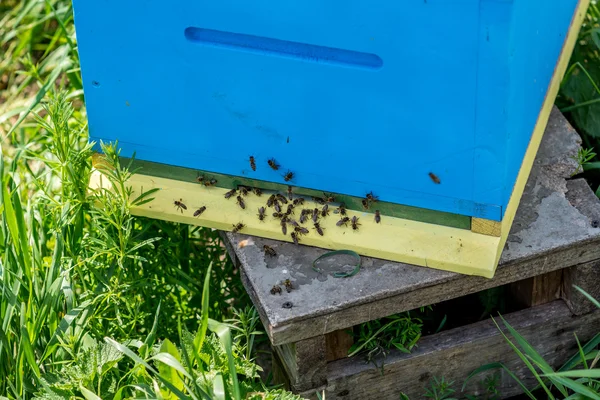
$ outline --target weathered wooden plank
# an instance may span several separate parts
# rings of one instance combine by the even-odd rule
[[[424,388],[433,377],[443,377],[450,381],[455,381],[455,385],[459,392],[464,379],[470,372],[484,364],[494,362],[503,362],[531,387],[536,384],[523,364],[506,343],[490,319],[423,338],[416,349],[410,355],[393,350],[385,361],[384,373],[361,360],[356,358],[340,360],[328,364],[327,399],[342,399],[347,400],[372,398],[375,394],[379,400],[398,399],[399,393],[404,392],[414,399],[423,398]],[[520,332],[552,366],[558,367],[577,351],[574,332],[583,342],[596,335],[600,321],[600,311],[574,318],[566,305],[561,300],[505,316],[508,322]],[[519,393],[518,387],[506,373],[500,373],[499,391],[504,399]],[[478,380],[474,380],[467,386],[466,393],[479,395],[483,393]]]
[[[597,307],[580,292],[573,287],[578,286],[596,299],[600,299],[600,260],[573,267],[565,270],[564,279],[563,295],[564,299],[574,315],[580,315],[597,310]]]
[[[302,340],[292,344],[286,344],[274,347],[287,374],[291,388],[295,391],[303,391],[321,386],[327,382],[327,378],[325,336],[319,336],[308,339]]]
[[[563,284],[563,270],[561,269],[513,283],[508,287],[511,295],[518,303],[524,307],[530,307],[545,304],[555,300],[561,298],[561,291]]]
[[[457,274],[365,257],[360,272],[351,278],[339,279],[313,271],[311,267],[312,262],[327,250],[304,246],[298,246],[266,239],[254,238],[255,245],[237,249],[237,243],[248,236],[227,234],[247,280],[246,286],[260,311],[272,343],[277,345],[327,333],[381,317],[446,300],[587,262],[600,258],[600,230],[591,222],[587,214],[599,201],[589,190],[580,194],[577,202],[569,201],[566,195],[575,186],[584,184],[583,180],[566,181],[578,167],[573,158],[579,148],[580,138],[556,109],[552,115],[498,269],[493,280]],[[281,309],[280,299],[268,294],[273,281],[280,279],[284,273],[292,277],[299,289],[286,296],[295,306],[290,309]],[[279,257],[266,260],[260,251],[264,243],[276,249]]]
[[[333,361],[347,357],[349,349],[351,348],[354,343],[353,337],[352,336],[347,329],[343,329],[332,332],[325,335],[326,343],[326,358],[328,362]]]

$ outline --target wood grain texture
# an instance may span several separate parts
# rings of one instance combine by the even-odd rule
[[[302,391],[321,386],[327,382],[327,378],[325,336],[318,336],[308,339],[302,340],[292,344],[287,344],[274,347],[288,376],[291,388],[296,391]]]
[[[567,269],[564,274],[564,279],[563,296],[568,306],[575,315],[582,315],[597,310],[597,307],[580,292],[573,287],[578,286],[594,298],[600,300],[600,261],[595,261]]]
[[[530,307],[545,304],[555,300],[561,298],[561,291],[563,283],[563,269],[554,271],[513,283],[509,287],[509,292],[522,307]]]
[[[337,330],[338,331],[331,332],[325,335],[326,343],[326,357],[328,362],[333,361],[347,357],[349,350],[354,343],[353,337],[347,329]]]
[[[471,232],[492,236],[499,237],[501,236],[501,222],[483,219],[475,217],[471,219]]]
[[[411,399],[423,398],[424,389],[433,377],[444,378],[449,381],[454,381],[459,394],[464,379],[470,372],[484,364],[494,362],[503,362],[531,387],[535,382],[515,353],[510,348],[490,319],[467,326],[423,338],[411,355],[395,351],[389,354],[386,360],[383,375],[372,366],[357,358],[339,360],[328,364],[327,399],[341,399],[348,400],[373,398],[375,392],[378,400],[392,399],[397,400],[400,392],[407,393]],[[597,333],[600,316],[600,311],[574,318],[566,305],[561,300],[506,316],[507,321],[523,335],[552,366],[558,367],[577,351],[574,332],[583,343]],[[500,372],[499,390],[503,397],[509,397],[519,393],[518,387],[505,372]],[[481,383],[482,378],[475,379],[468,385],[465,393],[479,395],[483,393]]]
[[[272,240],[253,238],[255,245],[238,249],[237,244],[248,236],[227,234],[226,239],[241,269],[245,285],[260,313],[272,343],[279,345],[330,332],[396,313],[420,307],[595,260],[600,258],[600,230],[591,223],[590,210],[597,210],[600,202],[589,189],[575,191],[586,182],[582,180],[567,181],[578,167],[573,158],[580,147],[580,138],[556,109],[552,115],[524,194],[497,272],[493,280],[424,268],[367,257],[362,257],[362,267],[358,275],[345,279],[337,279],[327,274],[319,274],[311,269],[312,261],[327,251],[316,247],[298,246]],[[287,296],[294,304],[293,309],[281,309],[281,299],[269,294],[270,287],[284,272],[292,278],[299,288]],[[266,259],[261,250],[263,244],[267,244],[277,251],[278,257]],[[578,198],[577,203],[567,198],[570,191]]]

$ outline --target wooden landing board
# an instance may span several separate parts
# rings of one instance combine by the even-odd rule
[[[495,269],[495,254],[500,238],[475,233],[468,230],[391,217],[383,215],[380,223],[376,223],[373,213],[360,210],[348,210],[348,218],[357,217],[360,225],[356,231],[349,222],[342,226],[336,226],[341,216],[335,213],[332,205],[328,217],[320,217],[319,222],[325,233],[321,237],[314,228],[311,219],[304,225],[309,234],[299,236],[302,244],[329,249],[351,249],[362,255],[371,256],[465,274],[491,277]],[[291,242],[292,225],[286,225],[287,234],[283,234],[280,220],[272,216],[274,209],[267,206],[268,191],[259,197],[253,194],[243,197],[244,208],[240,207],[235,197],[224,199],[228,189],[217,187],[205,187],[197,183],[179,181],[151,176],[134,174],[127,183],[133,188],[133,198],[150,189],[160,189],[152,195],[154,200],[141,206],[133,207],[131,211],[134,215],[208,227],[230,232],[237,224],[244,224],[243,234]],[[322,210],[324,206],[306,198],[304,205],[296,208],[291,218],[298,222],[302,208]],[[91,187],[107,186],[108,180],[97,170],[92,174]],[[262,222],[257,216],[260,207],[267,208],[266,217]],[[207,207],[199,216],[193,216],[200,207]],[[282,212],[289,206],[282,203]],[[176,201],[186,207],[176,206]]]
[[[561,114],[555,110],[552,115],[524,194],[497,272],[493,280],[441,271],[367,257],[363,257],[362,268],[358,274],[350,278],[338,279],[326,274],[319,274],[311,269],[311,263],[326,251],[318,248],[294,245],[278,241],[253,238],[254,245],[238,248],[238,243],[249,238],[246,234],[228,235],[226,242],[234,259],[239,263],[246,288],[252,297],[273,344],[280,345],[323,334],[396,313],[454,298],[552,271],[600,259],[600,230],[591,222],[600,220],[600,203],[584,180],[569,180],[577,165],[573,158],[579,149],[580,139]],[[298,289],[280,296],[272,296],[269,291],[273,285],[287,278],[293,280]],[[261,249],[265,243],[272,247],[279,253],[275,258],[265,257]],[[281,305],[287,301],[293,302],[293,309],[284,309]]]
[[[512,351],[491,320],[487,320],[426,337],[420,340],[417,348],[410,355],[393,350],[385,361],[384,373],[361,360],[356,358],[340,360],[328,364],[328,382],[325,398],[349,400],[372,398],[373,388],[377,388],[377,399],[397,399],[401,390],[412,399],[423,398],[425,388],[434,377],[455,381],[456,397],[461,398],[466,394],[485,395],[484,386],[480,383],[486,375],[473,379],[462,394],[460,390],[464,380],[472,371],[486,363],[502,362],[531,388],[537,383],[517,355]],[[559,367],[578,351],[574,332],[583,344],[594,336],[600,323],[600,310],[583,316],[574,318],[566,305],[561,300],[545,305],[507,315],[506,320],[528,340],[547,362],[555,368]],[[521,393],[520,388],[507,374],[498,372],[500,379],[497,387],[503,399]],[[314,392],[306,395],[314,398]]]

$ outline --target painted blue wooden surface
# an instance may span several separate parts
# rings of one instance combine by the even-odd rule
[[[124,154],[151,161],[284,183],[283,174],[288,168],[296,174],[293,185],[359,196],[371,191],[386,201],[500,221],[540,108],[577,1],[555,0],[550,8],[543,0],[409,0],[375,3],[355,0],[256,1],[230,0],[176,0],[167,5],[158,1],[75,0],[75,17],[91,136],[93,140],[118,141]],[[275,156],[283,171],[273,172],[265,162]],[[247,162],[250,155],[256,156],[258,168],[254,173]],[[430,171],[440,178],[441,184],[434,183],[429,176]],[[532,8],[533,24],[524,15]],[[544,38],[530,34],[534,30],[544,32]]]

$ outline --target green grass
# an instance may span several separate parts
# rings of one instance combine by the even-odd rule
[[[129,211],[133,204],[152,200],[152,193],[133,199],[125,182],[132,169],[119,163],[118,148],[105,143],[104,148],[112,168],[106,171],[117,191],[87,191],[91,167],[86,118],[70,0],[3,0],[0,4],[0,187],[0,395],[10,399],[33,399],[220,398],[295,399],[286,391],[267,389],[257,377],[258,368],[254,361],[257,341],[264,340],[259,319],[240,282],[239,273],[227,257],[217,231],[132,216]],[[557,102],[583,134],[587,150],[577,158],[591,179],[600,178],[600,161],[591,154],[598,153],[600,92],[598,7],[594,3]],[[421,336],[421,321],[406,314],[358,326],[354,352],[362,352],[371,360],[393,348],[410,352]],[[553,388],[571,389],[578,383],[592,389],[598,377],[557,375],[548,370],[540,382],[553,382]],[[434,380],[423,396],[448,399],[455,394],[451,381]],[[598,356],[589,346],[582,346],[582,357],[571,364],[594,367]]]
[[[599,22],[600,14],[600,8],[596,1],[592,1],[566,74],[563,80],[556,104],[567,117],[581,135],[587,153],[582,154],[577,158],[584,170],[584,176],[600,198],[600,159],[596,156],[600,149],[600,26]],[[592,153],[594,157],[586,157]]]
[[[0,131],[2,159],[0,163],[0,276],[0,395],[10,399],[59,398],[90,399],[163,398],[243,398],[296,399],[286,391],[267,389],[258,378],[259,367],[254,363],[257,341],[263,340],[262,326],[216,231],[131,216],[130,206],[152,200],[151,192],[135,199],[125,183],[132,169],[119,163],[117,146],[102,144],[111,166],[105,172],[116,190],[88,190],[91,162],[70,0],[25,0],[0,2],[0,48],[4,56],[0,59]]]

